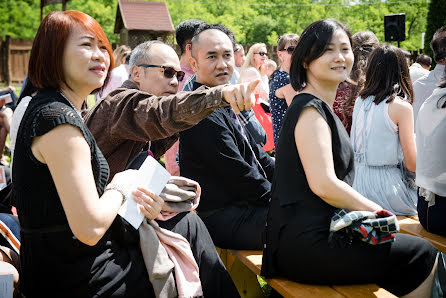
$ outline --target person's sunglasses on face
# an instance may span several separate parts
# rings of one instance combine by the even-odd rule
[[[158,65],[144,64],[140,64],[136,66],[142,67],[155,68],[163,68],[164,70],[164,72],[163,73],[166,78],[172,78],[176,75],[177,76],[177,80],[181,82],[183,79],[185,75],[185,73],[184,72],[180,70],[180,71],[175,70],[173,67],[167,66]]]
[[[288,54],[292,54],[295,48],[295,46],[290,46],[287,48],[285,48],[278,51],[287,51]]]
[[[268,53],[264,52],[257,52],[259,53],[254,53],[259,55],[261,56],[265,56],[268,57]]]

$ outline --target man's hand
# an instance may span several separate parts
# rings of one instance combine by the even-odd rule
[[[222,92],[224,100],[230,104],[236,114],[238,114],[243,110],[250,110],[253,104],[251,96],[257,85],[259,84],[260,80],[256,80],[251,82],[227,86],[223,88]]]

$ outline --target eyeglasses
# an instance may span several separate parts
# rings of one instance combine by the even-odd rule
[[[268,53],[264,52],[257,52],[259,53],[255,53],[253,54],[257,54],[261,56],[265,56],[268,57]]]
[[[287,51],[287,53],[291,55],[293,52],[295,48],[295,46],[289,46],[288,48],[279,50],[280,51]]]
[[[143,64],[139,64],[138,67],[158,68],[163,68],[164,70],[164,72],[163,73],[166,78],[173,78],[176,74],[177,79],[181,82],[184,78],[185,74],[184,72],[180,70],[180,71],[175,70],[173,67],[167,66],[157,65]]]

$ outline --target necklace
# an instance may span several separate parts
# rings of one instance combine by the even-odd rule
[[[81,115],[81,111],[79,111],[69,99],[61,92],[60,93],[64,99],[66,99],[70,105],[76,112],[80,117],[82,117]]]

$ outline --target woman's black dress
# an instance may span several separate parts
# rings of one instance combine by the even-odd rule
[[[276,153],[276,165],[273,182],[271,203],[264,236],[265,242],[263,257],[262,275],[267,277],[280,276],[299,282],[317,284],[339,284],[374,283],[397,295],[405,295],[419,286],[431,272],[438,251],[426,240],[408,235],[397,234],[396,241],[374,246],[355,239],[348,248],[338,244],[330,246],[328,243],[330,220],[336,208],[328,204],[310,190],[295,142],[294,130],[302,110],[307,107],[315,107],[326,121],[331,130],[332,149],[335,171],[338,178],[351,185],[354,176],[353,153],[347,132],[339,119],[325,102],[309,94],[302,93],[296,96],[286,113]]]
[[[82,119],[63,97],[58,92],[51,90],[41,90],[31,101],[22,119],[17,136],[13,165],[13,186],[21,228],[21,269],[20,276],[21,290],[28,297],[154,297],[152,286],[149,280],[139,245],[139,233],[118,215],[108,230],[96,245],[89,246],[79,241],[72,232],[48,167],[36,159],[30,149],[34,137],[42,136],[59,125],[69,124],[79,128],[90,147],[92,168],[98,194],[102,195],[109,173],[108,165],[90,132],[84,124]]]

